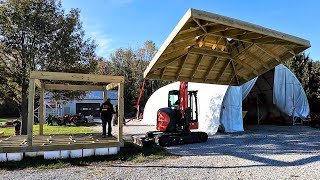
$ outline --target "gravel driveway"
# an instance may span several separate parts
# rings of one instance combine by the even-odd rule
[[[171,153],[182,155],[180,157],[160,160],[152,162],[135,164],[126,164],[122,163],[110,165],[106,163],[101,163],[85,167],[76,167],[53,170],[32,170],[28,169],[16,171],[0,171],[0,179],[96,179],[320,179],[320,129],[316,129],[303,126],[253,126],[248,128],[244,133],[232,134],[220,134],[210,137],[207,143],[178,146],[167,148]],[[155,128],[148,126],[139,126],[139,123],[133,123],[129,129],[130,123],[124,130],[128,129],[137,130],[145,130]]]

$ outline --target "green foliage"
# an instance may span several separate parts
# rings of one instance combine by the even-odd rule
[[[44,134],[73,134],[90,133],[94,133],[97,131],[95,131],[89,128],[91,127],[81,126],[51,126],[45,125],[44,124],[43,129]],[[14,135],[14,129],[13,127],[9,127],[5,128],[0,127],[0,131],[3,131],[5,135]],[[34,125],[33,128],[33,134],[39,134],[39,125]],[[3,122],[2,124],[4,124]]]
[[[23,130],[26,131],[28,79],[30,71],[35,70],[52,71],[57,72],[61,71],[64,72],[91,73],[96,71],[98,62],[95,53],[96,44],[89,39],[84,39],[84,32],[80,20],[79,9],[72,9],[66,14],[61,6],[61,3],[54,0],[8,0],[6,1],[0,1],[0,81],[0,103],[13,103],[13,106],[20,107],[23,123]],[[85,93],[76,91],[70,92],[62,94],[65,98],[69,97],[74,98]]]
[[[132,111],[132,107],[137,101],[143,82],[143,75],[144,71],[152,58],[155,54],[157,50],[154,42],[150,41],[146,41],[143,47],[138,49],[128,48],[120,48],[111,53],[109,61],[101,61],[100,66],[103,69],[99,71],[106,74],[117,75],[121,75],[125,76],[124,98],[125,102],[125,111],[128,112]],[[141,102],[142,106],[146,102],[150,95],[156,90],[168,82],[164,82],[152,80],[147,80],[145,83],[145,90]]]

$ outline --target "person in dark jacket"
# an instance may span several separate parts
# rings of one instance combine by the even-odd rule
[[[109,98],[100,106],[100,110],[102,122],[103,135],[102,133],[102,135],[105,139],[106,135],[106,126],[108,123],[108,136],[110,137],[112,136],[111,132],[112,130],[111,125],[112,117],[115,112]]]

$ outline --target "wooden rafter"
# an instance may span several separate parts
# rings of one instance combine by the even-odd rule
[[[71,81],[77,81],[96,82],[124,82],[124,77],[122,76],[110,76],[104,75],[86,74],[70,73],[54,72],[34,71],[33,70],[30,74],[30,78],[33,79],[48,80],[52,80]]]
[[[160,77],[160,79],[163,79],[164,73],[165,75],[166,67],[164,67],[161,72]]]
[[[201,29],[206,33],[207,33],[207,32],[206,28],[202,26],[199,20],[200,19],[192,18]]]
[[[190,48],[189,53],[194,54],[200,54],[208,56],[214,56],[224,58],[231,58],[230,53],[222,51],[215,50],[203,48],[192,47],[194,48]]]
[[[203,55],[199,55],[197,61],[197,62],[194,69],[193,70],[191,77],[191,80],[192,82],[198,69],[202,60],[205,56]]]
[[[264,52],[270,56],[275,59],[279,62],[281,62],[281,58],[276,55],[270,50],[266,48],[259,44],[255,44],[256,48],[257,47]]]
[[[54,90],[70,90],[74,91],[78,90],[89,91],[103,91],[103,86],[86,85],[78,85],[62,84],[45,84],[45,89]]]
[[[228,60],[222,69],[222,71],[218,74],[217,78],[218,77],[217,81],[215,81],[219,84],[220,81],[227,68],[232,60]]]
[[[186,55],[185,58],[183,58],[180,64],[180,66],[177,72],[176,77],[176,79],[177,81],[180,75],[182,70],[185,63],[188,58],[188,55]]]
[[[233,60],[231,60],[232,65],[235,75],[238,85],[240,84],[239,81],[237,71],[234,64]],[[232,80],[232,79],[231,78],[231,80]]]
[[[210,65],[205,74],[204,78],[204,82],[207,82],[208,78],[208,77],[210,73],[213,69],[219,60],[219,58],[218,57],[214,57],[210,64]]]
[[[254,73],[254,74],[258,76],[259,74],[259,72],[253,67],[247,63],[243,61],[237,57],[233,57],[232,59],[238,64],[239,64],[244,67],[248,70]]]
[[[186,54],[182,54],[184,55],[180,55],[179,57],[174,58],[164,61],[161,63],[157,64],[151,72],[154,72],[167,66],[180,59],[184,57],[185,55],[186,57]]]

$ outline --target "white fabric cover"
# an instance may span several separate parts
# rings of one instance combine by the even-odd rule
[[[242,100],[244,100],[255,84],[258,77],[257,77],[240,86],[230,86],[195,83],[189,83],[189,90],[198,90],[199,108],[199,130],[206,132],[210,135],[215,134],[217,131],[219,124],[222,123],[225,129],[225,132],[236,132],[243,131],[242,104]],[[275,69],[274,78],[273,101],[276,106],[283,112],[290,116],[294,113],[294,117],[305,117],[309,115],[309,105],[303,89],[300,83],[293,73],[283,65],[278,65]],[[156,116],[158,109],[168,106],[168,92],[171,90],[178,90],[180,82],[176,82],[163,87],[154,92],[147,102],[144,111],[144,116],[142,123],[153,125],[156,125]]]
[[[298,79],[296,77],[288,68],[281,64],[282,65],[278,65],[275,69],[274,83],[273,96],[273,103],[283,112],[290,116],[306,118],[309,115],[310,111],[308,101],[302,86]]]
[[[199,130],[206,132],[211,135],[216,133],[219,125],[220,117],[220,108],[225,94],[227,90],[228,86],[221,85],[217,85],[198,83],[188,83],[188,90],[198,90],[199,112]],[[143,118],[142,123],[152,125],[156,125],[157,112],[159,108],[168,107],[168,92],[171,90],[178,90],[179,88],[180,82],[176,82],[165,86],[159,89],[153,93],[147,102],[144,110],[144,114]]]

